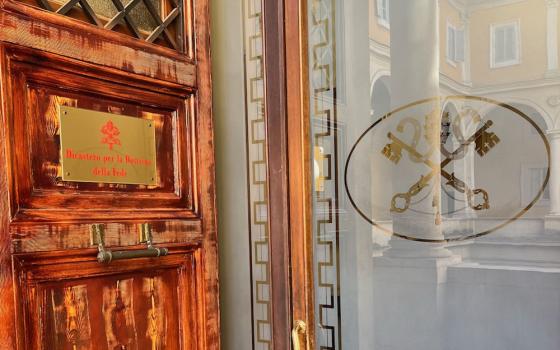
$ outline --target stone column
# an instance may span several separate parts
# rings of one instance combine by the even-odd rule
[[[547,233],[560,233],[560,129],[556,129],[547,131],[548,138],[550,146],[550,177],[549,181],[550,201],[550,212],[545,219],[545,229]]]
[[[550,187],[550,201],[551,205],[550,212],[551,215],[560,216],[560,128],[555,130],[551,130],[547,132],[549,140],[551,153],[550,176],[549,189]]]
[[[438,0],[392,0],[391,5],[391,35],[390,44],[391,66],[391,101],[393,110],[402,106],[425,99],[439,96],[439,53]],[[416,205],[414,209],[426,213],[431,213],[435,215],[419,214],[411,210],[393,215],[393,231],[407,235],[412,231],[417,238],[436,240],[442,239],[441,224],[436,223],[436,213],[441,213],[440,177],[438,173],[431,181],[433,185],[431,194],[422,202]],[[422,164],[413,164],[404,160],[394,167],[393,188],[395,192],[406,192],[414,182],[430,170]],[[424,121],[423,116],[432,112],[434,108],[439,109],[439,104],[436,100],[433,104],[424,103],[406,110],[406,116],[412,116],[423,125]],[[441,111],[437,110],[436,123],[429,130],[430,135],[438,140],[441,128],[440,119]],[[430,159],[436,164],[440,164],[439,145]],[[420,142],[425,144],[418,149],[423,152],[428,149],[423,134]],[[436,198],[436,205],[434,205],[432,198]],[[394,118],[403,118],[400,114]],[[423,127],[422,134],[426,133]],[[403,158],[409,158],[406,154]]]
[[[448,266],[460,262],[460,257],[454,256],[441,244],[411,241],[393,236],[390,242],[390,248],[380,257],[373,258],[373,310],[374,322],[372,326],[375,349],[387,349],[412,350],[419,349],[444,350],[444,333],[443,314]],[[391,5],[391,75],[392,109],[427,98],[439,97],[439,55],[438,0],[392,0]],[[443,238],[442,225],[434,222],[432,196],[439,196],[441,176],[438,172],[435,177],[432,192],[428,199],[415,205],[416,212],[410,210],[392,216],[393,231],[403,231],[417,238],[438,240]],[[407,191],[414,182],[431,170],[423,164],[409,161],[408,154],[403,153],[401,161],[393,167],[393,190],[400,192]],[[431,162],[440,163],[439,140],[441,125],[440,102],[432,105],[423,104],[406,110],[406,115],[395,115],[396,118],[413,117],[419,121],[423,130],[424,116],[435,109],[439,113],[428,134],[436,137],[436,150],[430,157]],[[428,148],[423,134],[417,150],[424,152]],[[418,210],[429,214],[418,214]]]
[[[559,39],[558,34],[558,14],[559,0],[545,0],[547,8],[547,59],[548,65],[547,76],[556,76],[560,75],[558,53],[559,48],[558,43]]]
[[[437,0],[418,0],[414,1],[404,0],[392,0],[391,5],[391,38],[390,42],[392,102],[394,108],[411,102],[420,99],[439,95],[439,39]]]

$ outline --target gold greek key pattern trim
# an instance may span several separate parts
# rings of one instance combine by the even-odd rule
[[[321,188],[315,188],[313,199],[315,244],[314,251],[316,266],[315,294],[318,305],[317,346],[321,350],[341,349],[340,304],[339,237],[338,208],[339,204],[338,193],[338,156],[336,112],[336,81],[335,0],[311,0],[310,32],[309,37],[311,61],[310,79],[311,87],[311,111],[313,146],[321,151],[320,157],[315,157],[318,168],[316,183],[322,183]]]
[[[247,156],[249,179],[248,188],[250,221],[249,219],[251,252],[251,274],[253,337],[253,350],[267,350],[272,348],[271,300],[270,258],[270,248],[268,218],[268,190],[266,121],[265,110],[263,58],[263,35],[262,4],[261,0],[244,0],[244,35],[245,57],[246,111],[247,139]]]

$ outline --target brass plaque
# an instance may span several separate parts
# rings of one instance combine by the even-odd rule
[[[155,129],[153,121],[149,120],[65,106],[59,106],[62,172],[63,181],[152,185],[156,185],[156,160]]]

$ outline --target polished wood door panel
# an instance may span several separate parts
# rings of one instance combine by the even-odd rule
[[[208,0],[146,0],[158,2],[164,16],[172,13],[171,3],[182,8],[181,18],[174,18],[175,27],[160,26],[148,36],[142,27],[137,35],[122,15],[120,24],[105,28],[87,23],[93,16],[80,16],[77,2],[66,2],[72,9],[64,15],[47,11],[51,0],[40,1],[41,9],[19,0],[0,0],[0,270],[0,349],[73,349],[153,349],[188,350],[219,349],[218,277],[213,134],[212,130]],[[60,145],[58,106],[68,106],[152,120],[156,127],[156,158],[157,184],[152,186],[70,182],[61,180]],[[91,239],[92,224],[102,224],[105,229],[105,247],[116,252],[147,249],[139,240],[138,227],[144,223],[151,227],[153,245],[169,248],[169,255],[157,258],[138,258],[102,264],[95,259],[99,248]],[[176,38],[178,46],[170,43],[166,36]]]
[[[158,86],[153,84],[149,89],[129,78],[126,85],[114,78],[100,77],[97,71],[87,70],[78,63],[71,69],[60,70],[67,61],[31,50],[9,47],[6,51],[6,71],[10,77],[7,83],[11,102],[8,106],[8,135],[11,140],[12,184],[12,217],[16,220],[52,218],[59,211],[84,209],[84,202],[88,204],[81,216],[73,219],[90,220],[103,214],[95,211],[125,212],[132,208],[140,208],[146,212],[152,211],[152,217],[198,217],[193,196],[196,191],[192,166],[195,148],[194,119],[193,107],[196,99],[191,89],[163,92],[157,90]],[[65,182],[61,180],[60,158],[59,106],[69,106],[154,120],[156,136],[157,173],[157,186]],[[84,130],[84,132],[95,132],[98,130]],[[144,217],[150,217],[149,212]]]
[[[18,270],[20,295],[27,303],[23,305],[20,322],[26,325],[25,341],[29,349],[138,349],[196,349],[197,330],[196,317],[199,306],[196,296],[196,286],[197,264],[192,250],[176,247],[171,255],[158,261],[153,260],[120,262],[108,268],[97,263],[94,258],[95,254],[85,254],[73,256],[60,255],[26,257],[22,255],[15,256],[15,264]],[[80,271],[74,268],[80,262]]]

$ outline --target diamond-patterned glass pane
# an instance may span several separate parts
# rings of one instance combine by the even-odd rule
[[[185,52],[183,36],[183,2],[179,0],[19,0],[26,2],[32,1],[41,8],[46,10],[88,22],[102,28],[123,33],[148,42],[168,47],[181,52]]]
[[[95,13],[100,17],[111,18],[117,14],[118,12],[117,8],[115,7],[111,1],[112,0],[91,0],[89,2]]]
[[[158,24],[150,14],[145,4],[141,0],[137,5],[132,8],[130,12],[130,16],[139,29],[151,32],[156,28]],[[158,13],[162,13],[159,10]],[[145,0],[148,1],[153,1],[151,0]]]

